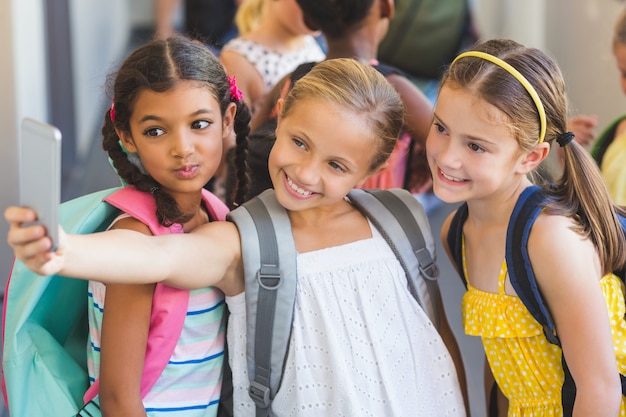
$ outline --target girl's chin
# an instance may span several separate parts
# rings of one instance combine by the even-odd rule
[[[456,203],[464,201],[460,192],[462,190],[454,190],[450,188],[439,185],[435,183],[433,186],[433,192],[437,198],[446,203]]]

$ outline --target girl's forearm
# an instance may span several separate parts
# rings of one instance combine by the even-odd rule
[[[572,374],[576,383],[576,396],[572,413],[572,417],[616,417],[619,415],[620,405],[622,400],[621,383],[617,366],[611,368],[611,372],[606,372],[602,373],[601,368],[596,368],[597,372],[594,378],[580,378],[576,381],[576,375]]]
[[[159,248],[159,240],[130,230],[112,230],[105,232],[87,235],[72,235],[68,236],[67,244],[63,250],[65,258],[64,265],[60,273],[67,276],[76,278],[99,281],[105,283],[141,284],[161,281],[168,276],[168,266],[167,257]]]

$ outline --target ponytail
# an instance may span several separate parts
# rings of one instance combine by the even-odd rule
[[[592,241],[596,248],[603,267],[603,274],[621,269],[626,263],[626,239],[619,220],[617,214],[626,214],[624,210],[614,205],[607,190],[603,179],[596,163],[585,149],[574,140],[563,146],[564,160],[564,168],[562,178],[552,191],[556,198],[553,202],[549,203],[546,208],[550,214],[559,214],[574,218],[579,227],[578,231]]]

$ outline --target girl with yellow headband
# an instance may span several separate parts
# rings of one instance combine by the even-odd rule
[[[459,238],[463,261],[459,272],[465,277],[468,290],[463,298],[464,327],[467,334],[481,336],[489,365],[499,388],[508,400],[508,416],[558,417],[563,416],[625,416],[626,412],[622,398],[616,355],[621,369],[626,365],[625,353],[614,347],[613,338],[626,343],[625,312],[622,281],[610,272],[624,266],[626,259],[626,243],[617,218],[617,208],[612,204],[594,161],[566,130],[568,113],[564,81],[557,64],[544,53],[509,40],[490,40],[457,57],[444,75],[427,144],[427,152],[436,195],[448,203],[466,202],[467,215]],[[563,177],[544,188],[550,197],[538,217],[528,239],[529,260],[544,300],[555,323],[561,347],[548,342],[542,328],[521,301],[511,284],[505,260],[506,236],[514,206],[524,190],[538,182],[534,177],[555,141],[563,148],[565,163]],[[562,403],[564,375],[563,356],[576,387],[571,404]],[[446,250],[453,257],[447,239],[454,213],[444,223],[441,233]]]

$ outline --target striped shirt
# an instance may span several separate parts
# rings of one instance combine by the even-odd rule
[[[170,415],[178,417],[216,417],[221,387],[221,380],[224,351],[224,329],[222,318],[224,311],[224,298],[222,292],[213,287],[190,291],[189,303],[183,328],[177,345],[165,369],[151,390],[142,401],[149,417],[165,416]],[[89,285],[89,321],[90,335],[87,350],[90,384],[99,377],[101,330],[106,288],[104,284],[90,280]]]

